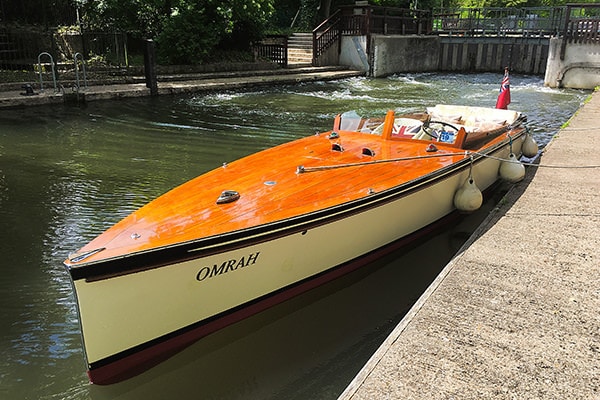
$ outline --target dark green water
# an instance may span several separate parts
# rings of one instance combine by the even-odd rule
[[[280,87],[257,91],[91,103],[84,108],[50,107],[0,111],[0,324],[0,399],[229,399],[335,399],[487,213],[494,203],[410,251],[399,252],[374,263],[360,271],[214,334],[139,377],[108,387],[88,385],[74,300],[62,259],[136,208],[173,187],[212,168],[261,149],[330,128],[335,113],[354,110],[363,115],[381,114],[391,108],[401,111],[419,110],[437,103],[495,106],[501,74],[463,75],[420,74],[378,79],[358,79]],[[527,113],[533,134],[542,146],[577,109],[588,92],[545,88],[539,77],[512,76],[512,108]]]

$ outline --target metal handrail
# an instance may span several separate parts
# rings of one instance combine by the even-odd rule
[[[527,7],[519,8],[484,7],[480,8],[440,8],[434,9],[433,16],[434,21],[433,32],[439,34],[482,36],[530,35],[543,36],[555,36],[560,33],[564,20],[565,7]]]
[[[566,47],[567,43],[595,43],[600,44],[600,16],[591,16],[591,18],[585,18],[586,9],[596,9],[600,11],[600,4],[568,4],[566,8],[564,23],[562,31],[562,35],[563,39],[561,44],[560,55],[560,60],[565,60]]]
[[[74,62],[75,66],[76,80],[77,87],[79,90],[80,86],[79,73],[79,69],[78,58],[82,59],[81,60],[83,75],[84,87],[87,88],[86,69],[85,65],[85,61],[82,54],[78,52],[74,54]]]
[[[334,43],[341,40],[341,26],[340,28],[341,20],[341,11],[338,9],[337,11],[320,24],[312,31],[313,35],[313,65],[315,65],[318,57],[321,55]]]
[[[57,90],[57,86],[55,70],[55,64],[52,55],[47,52],[43,52],[38,55],[38,69],[40,81],[40,90],[43,91],[43,87],[42,70],[41,60],[42,56],[47,55],[50,59],[51,67],[52,71],[52,75],[54,86],[55,93]]]

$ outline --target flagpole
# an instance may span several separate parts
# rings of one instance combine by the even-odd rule
[[[507,109],[508,104],[510,104],[510,91],[509,72],[509,68],[505,66],[505,73],[501,83],[500,90],[496,104],[496,109]]]

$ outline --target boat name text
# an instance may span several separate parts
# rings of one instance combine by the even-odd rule
[[[214,264],[211,268],[210,266],[206,266],[199,270],[196,276],[196,281],[203,281],[209,278],[242,268],[255,264],[259,256],[260,252],[256,252],[238,259],[232,259],[225,261],[220,264]]]

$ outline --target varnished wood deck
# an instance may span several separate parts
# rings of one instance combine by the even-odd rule
[[[448,166],[467,157],[463,150],[454,145],[435,142],[438,152],[427,152],[430,142],[391,135],[391,126],[381,135],[338,130],[339,137],[331,138],[327,132],[280,145],[249,156],[218,168],[190,181],[149,203],[120,222],[78,251],[79,255],[98,249],[102,250],[80,261],[71,256],[66,265],[80,265],[143,251],[225,234],[300,216],[366,197],[406,183]],[[239,200],[226,204],[217,204],[218,197],[225,189],[240,193]],[[505,135],[500,135],[481,148],[491,146],[503,140]],[[299,166],[313,172],[298,173]],[[373,155],[362,154],[365,148],[369,148]],[[334,144],[341,147],[343,151],[333,150]]]
[[[434,157],[403,161],[372,163],[386,160],[417,156],[426,157],[432,155],[425,150],[430,142],[407,139],[384,140],[380,136],[353,132],[340,132],[340,139],[328,139],[328,132],[281,145],[250,156],[214,170],[188,182],[153,201],[123,220],[81,249],[79,253],[101,248],[106,249],[84,261],[96,261],[122,255],[245,229],[294,217],[362,198],[413,180],[465,158],[464,153],[455,148],[436,142],[439,150]],[[215,204],[223,190],[234,190],[240,193],[240,200],[227,204]],[[361,163],[366,165],[342,167],[313,172],[297,173],[299,165],[307,168],[339,166]],[[366,146],[376,153],[373,157],[361,153]],[[333,142],[341,145],[345,151],[332,151]]]

